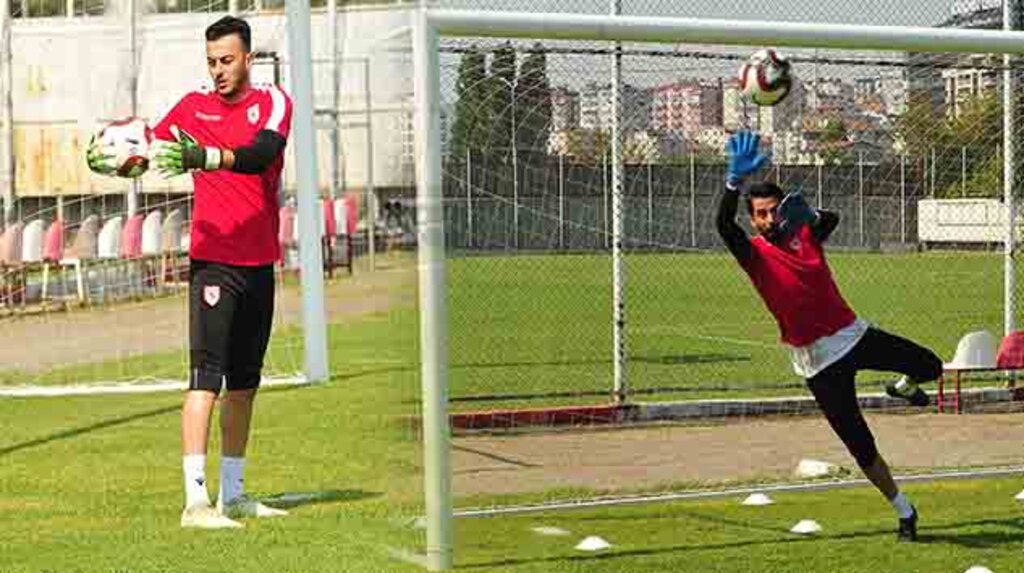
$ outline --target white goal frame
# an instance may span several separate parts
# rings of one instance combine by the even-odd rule
[[[450,435],[448,412],[445,261],[442,201],[439,40],[441,36],[659,43],[686,43],[891,51],[1004,54],[1004,79],[1009,79],[1009,55],[1024,55],[1024,32],[806,23],[594,15],[438,10],[422,6],[413,13],[413,53],[415,104],[415,147],[417,195],[421,369],[426,529],[426,555],[420,562],[431,571],[451,569],[453,560],[451,468],[449,455]],[[1006,240],[1006,327],[1012,329],[1013,220],[1011,215]],[[1006,147],[1005,181],[1014,182],[1012,148]],[[1005,198],[1013,214],[1012,191]]]

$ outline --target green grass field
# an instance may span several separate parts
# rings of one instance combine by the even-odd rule
[[[449,325],[450,388],[455,410],[603,402],[612,389],[611,262],[606,255],[564,255],[560,256],[470,257],[449,259]],[[633,255],[626,258],[627,381],[634,400],[645,401],[803,394],[803,383],[792,371],[786,351],[779,345],[777,327],[739,267],[725,254]],[[993,253],[936,252],[921,254],[831,254],[830,261],[841,289],[859,315],[887,330],[927,345],[948,361],[963,333],[984,328],[998,335],[1002,330],[1003,256]],[[331,337],[356,354],[340,369],[349,377],[380,370],[415,372],[417,341],[414,280],[403,285],[406,302],[391,309],[393,320],[365,332],[353,332],[343,320],[331,328]],[[98,380],[132,380],[147,372],[170,378],[180,375],[188,358],[182,349],[155,354],[125,356],[96,363],[61,367],[29,375],[0,369],[0,384],[64,384]],[[296,327],[277,328],[267,360],[271,373],[293,374],[302,361],[302,339]],[[877,390],[881,375],[863,374],[860,380],[864,389]]]
[[[259,397],[247,484],[257,495],[309,494],[286,519],[253,523],[241,532],[183,532],[177,525],[181,500],[177,394],[0,400],[0,572],[121,573],[256,571],[404,572],[417,569],[388,558],[388,547],[419,548],[423,533],[397,524],[417,512],[420,498],[419,455],[408,426],[396,421],[416,411],[416,314],[409,304],[331,324],[332,381],[324,387],[270,390]],[[892,511],[869,489],[775,496],[779,504],[759,510],[741,507],[736,500],[679,503],[511,517],[459,520],[455,551],[460,570],[485,572],[828,572],[846,573],[962,571],[981,563],[998,572],[1018,570],[1024,548],[1024,510],[1011,499],[1024,481],[1006,479],[910,486],[907,490],[922,511],[922,544],[909,547],[894,544]],[[583,391],[609,383],[606,259],[591,257],[524,257],[500,259],[460,259],[451,261],[451,349],[454,395]],[[774,345],[775,332],[749,287],[722,256],[652,256],[630,258],[631,354],[651,358],[631,365],[630,374],[636,384],[678,387],[675,396],[722,395],[713,384],[758,383],[757,392],[793,392],[784,356]],[[893,257],[844,255],[834,257],[837,274],[853,304],[884,326],[921,339],[947,354],[962,331],[975,325],[999,330],[999,257],[978,255]],[[818,539],[795,537],[786,530],[801,518],[815,518],[826,528]],[[615,545],[596,556],[572,548],[585,535],[601,535]],[[573,532],[569,538],[541,537],[530,530],[537,525],[558,526]],[[536,405],[557,399],[456,402],[462,408],[505,403]],[[764,343],[759,345],[694,338],[693,329],[701,335]],[[297,337],[297,332],[283,329],[277,337]],[[209,478],[216,484],[216,463],[211,464]]]
[[[608,256],[522,256],[466,258],[450,260],[450,345],[452,394],[458,408],[483,406],[487,401],[459,401],[471,397],[496,396],[523,406],[544,405],[560,394],[587,393],[590,401],[598,401],[612,388],[611,262]],[[777,327],[745,276],[729,255],[682,254],[674,255],[630,255],[626,257],[627,381],[637,400],[716,398],[800,393],[804,391],[778,341]],[[940,252],[923,254],[831,254],[830,262],[840,288],[859,315],[882,328],[928,345],[948,361],[960,337],[968,331],[986,328],[998,336],[1002,331],[1002,257],[991,253]],[[861,383],[877,387],[878,376],[865,375]]]

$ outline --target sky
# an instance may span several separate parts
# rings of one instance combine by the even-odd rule
[[[619,0],[623,13],[635,15],[743,19],[758,19],[859,24],[932,26],[948,17],[956,5],[1000,5],[999,0],[730,0]],[[610,0],[439,0],[444,7],[504,10],[523,10],[553,12],[607,13],[610,9]]]

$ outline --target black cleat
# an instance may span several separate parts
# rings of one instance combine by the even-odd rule
[[[897,382],[889,382],[885,387],[886,394],[891,397],[907,401],[911,405],[917,407],[927,407],[930,403],[930,399],[927,393],[914,383],[912,390],[906,389],[902,392],[896,388]]]
[[[911,506],[913,514],[907,518],[900,518],[897,539],[900,542],[913,542],[917,541],[917,526],[918,514],[915,507]]]

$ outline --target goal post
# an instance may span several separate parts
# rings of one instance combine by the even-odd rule
[[[442,195],[442,143],[439,38],[452,37],[654,43],[713,44],[731,46],[761,46],[915,52],[974,53],[1024,55],[1023,32],[778,22],[541,13],[487,12],[431,9],[423,6],[415,13],[413,38],[416,182],[419,252],[420,348],[426,520],[426,567],[431,570],[448,570],[453,564],[453,500],[450,451],[451,432],[448,421],[446,273]],[[1013,275],[1012,259],[1007,258],[1007,274]],[[1009,174],[1007,182],[1016,182]]]

